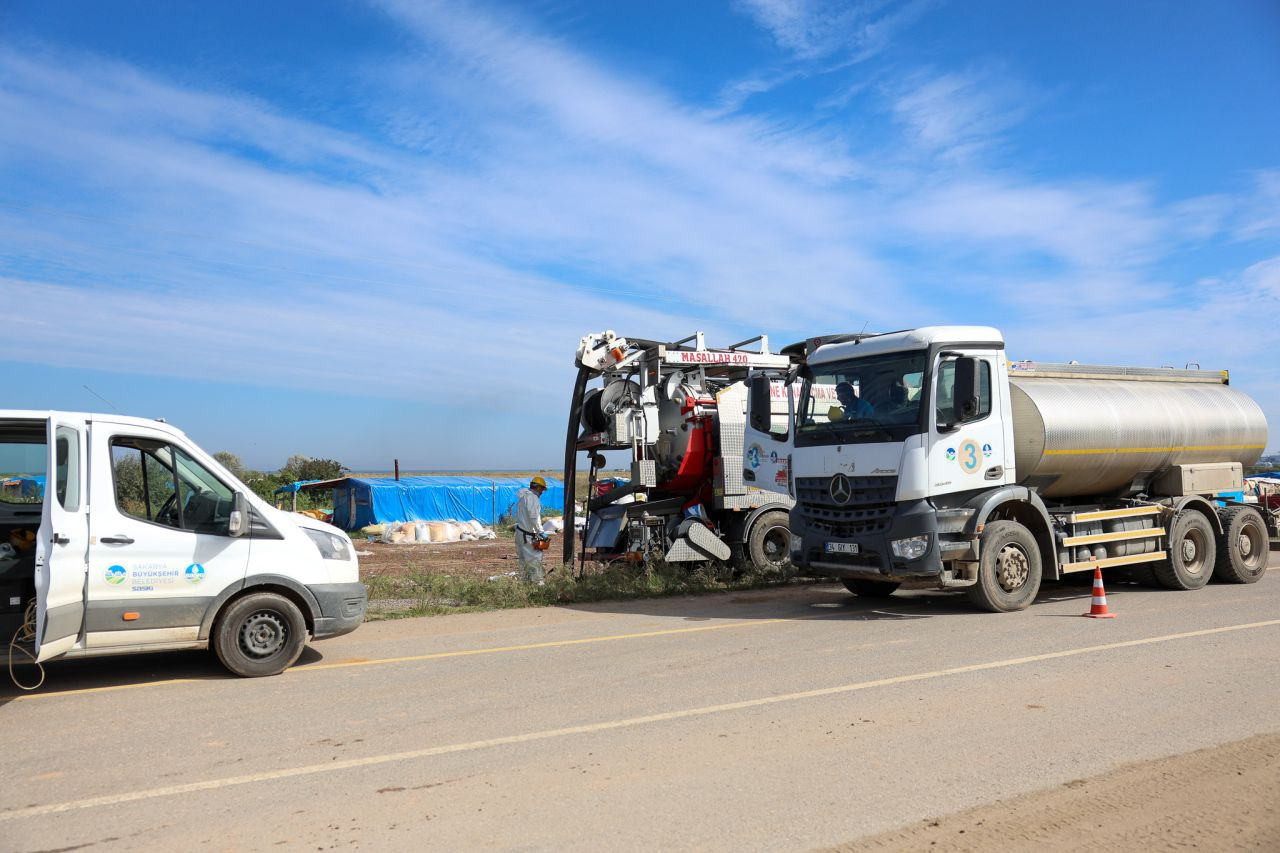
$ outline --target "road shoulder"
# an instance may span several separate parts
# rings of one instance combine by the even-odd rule
[[[1080,780],[859,839],[830,849],[831,853],[855,853],[859,851],[971,851],[1001,849],[1033,849],[1040,851],[1191,848],[1218,849],[1280,850],[1280,803],[1274,796],[1280,788],[1280,735],[1263,735],[1160,760],[1129,764],[1107,774]]]

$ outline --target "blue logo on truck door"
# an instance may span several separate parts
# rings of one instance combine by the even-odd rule
[[[124,583],[126,576],[126,569],[120,565],[113,565],[106,569],[105,576],[106,582],[113,585],[118,585]]]
[[[193,584],[198,584],[204,579],[205,573],[204,567],[200,564],[191,564],[186,568],[185,573],[186,580]]]

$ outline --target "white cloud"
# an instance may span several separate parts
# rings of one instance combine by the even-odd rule
[[[738,5],[772,36],[778,46],[798,59],[807,61],[836,59],[846,63],[864,61],[885,49],[893,36],[935,4],[931,2],[913,2],[895,3],[888,0],[864,0],[860,2],[843,2],[839,0],[739,0]]]
[[[1002,134],[1026,116],[1036,98],[1027,87],[1014,84],[1005,70],[988,69],[961,73],[945,73],[929,77],[918,74],[896,84],[898,91],[892,103],[893,116],[905,126],[908,139],[930,154],[958,161],[969,158],[993,146]]]

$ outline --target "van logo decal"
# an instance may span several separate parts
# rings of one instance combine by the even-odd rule
[[[106,582],[110,584],[117,585],[121,584],[125,581],[126,575],[126,569],[120,565],[113,565],[106,569],[105,576]]]
[[[194,584],[198,584],[204,579],[205,573],[205,568],[199,563],[189,565],[185,571],[185,576],[187,581]]]

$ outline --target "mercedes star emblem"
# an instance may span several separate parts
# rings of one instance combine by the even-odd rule
[[[830,495],[837,505],[844,505],[851,499],[853,492],[851,484],[848,477],[841,473],[834,476],[831,481],[830,486]]]

